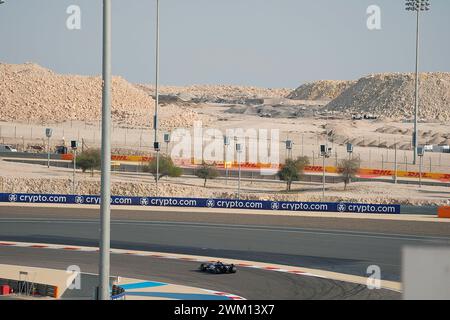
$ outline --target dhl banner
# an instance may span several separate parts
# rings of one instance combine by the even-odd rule
[[[365,178],[392,177],[396,174],[394,170],[371,169],[359,169],[358,176]],[[146,156],[112,155],[111,160],[118,162],[132,162],[147,163],[151,161],[154,157]],[[263,163],[241,163],[240,167],[244,170],[277,170],[283,165],[278,165]],[[438,181],[449,182],[450,180],[450,173],[431,173],[423,172],[421,176],[424,179],[440,180]],[[177,165],[187,167],[196,167],[202,163],[192,159],[175,159],[174,161]],[[214,162],[213,165],[220,169],[238,169],[240,165],[236,162]],[[397,177],[410,178],[420,178],[420,172],[405,171],[397,171]],[[305,172],[314,173],[312,172],[323,173],[323,166],[305,166]],[[325,173],[339,174],[339,168],[330,166],[325,168]],[[62,160],[73,160],[73,154],[62,155]]]

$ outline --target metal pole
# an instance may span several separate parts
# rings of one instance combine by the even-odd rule
[[[419,187],[422,187],[422,161],[423,157],[421,156],[420,155],[419,164]]]
[[[76,168],[76,161],[77,153],[75,149],[74,151],[74,156],[73,173],[73,184],[72,191],[75,196],[75,184]]]
[[[156,172],[156,196],[158,196],[159,192],[158,186],[159,178],[159,156],[160,154],[158,149],[157,151],[157,155]]]
[[[99,300],[110,300],[109,288],[110,270],[110,207],[111,189],[110,191],[111,149],[110,141],[111,135],[110,127],[111,121],[111,0],[103,0],[103,81],[102,104],[102,131],[101,154],[101,197],[100,218],[101,222],[100,229],[100,254],[99,277],[100,282],[99,287]]]
[[[414,147],[413,145],[414,151],[414,165],[418,164],[417,163],[418,139],[419,138],[418,133],[418,121],[419,87],[419,51],[420,21],[419,16],[420,18],[420,10],[417,10],[417,17],[416,40],[416,55],[415,78],[415,104],[414,127]]]
[[[155,104],[154,127],[155,132],[154,137],[154,143],[158,142],[158,122],[159,100],[159,46],[160,40],[159,38],[160,34],[159,27],[160,29],[159,12],[159,0],[156,0],[156,7],[157,5],[156,12],[156,63],[155,70],[156,68],[155,87]],[[156,180],[156,191],[158,192],[159,168],[159,150],[157,150],[157,157]]]
[[[326,200],[325,199],[325,178],[326,180],[325,173],[325,155],[323,155],[323,178],[322,180],[323,184],[322,197],[322,201]]]
[[[48,159],[47,164],[48,168],[50,168],[50,137],[48,137],[48,157],[47,161]]]

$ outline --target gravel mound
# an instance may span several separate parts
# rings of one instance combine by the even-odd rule
[[[339,96],[343,92],[357,82],[353,81],[343,81],[325,80],[304,84],[292,92],[287,96],[288,99],[299,100],[332,100]]]
[[[61,122],[70,120],[87,121],[96,121],[101,119],[102,91],[102,82],[101,77],[92,77],[73,75],[60,75],[35,64],[28,63],[20,65],[0,64],[0,121],[28,121],[32,123],[42,123]],[[154,100],[147,93],[120,77],[112,77],[112,115],[114,123],[125,124],[131,126],[152,126],[152,115],[154,111]],[[196,121],[205,120],[193,110],[170,105],[161,108],[161,128],[190,127]],[[170,115],[163,116],[166,109]]]
[[[414,112],[415,82],[415,74],[387,73],[385,74],[375,74],[362,78],[356,83],[327,105],[328,109],[345,113],[346,114],[373,114],[382,117],[387,117],[393,119],[412,119]],[[419,115],[421,119],[426,120],[450,121],[450,73],[442,73],[424,73],[420,74],[420,102]]]
[[[218,103],[241,104],[245,104],[252,99],[275,98],[282,98],[289,94],[292,89],[283,89],[262,88],[246,86],[218,85],[194,85],[183,87],[173,86],[160,86],[160,94],[165,95],[176,96],[185,101],[197,103]],[[145,91],[151,95],[155,94],[154,86],[150,85],[137,85],[137,87]]]

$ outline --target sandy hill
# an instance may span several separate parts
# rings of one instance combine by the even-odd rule
[[[7,121],[28,121],[37,123],[72,120],[91,121],[101,119],[101,103],[102,99],[101,78],[73,75],[60,75],[38,65],[28,63],[19,65],[5,64],[0,64],[0,120]],[[151,125],[154,108],[154,101],[147,93],[137,88],[120,77],[113,77],[112,84],[112,115],[115,122],[131,125]],[[195,111],[185,109],[173,110],[176,106],[168,106],[173,120],[161,118],[161,125],[167,128],[178,126],[187,127],[200,117]],[[175,120],[173,116],[174,113],[178,115]]]
[[[241,100],[259,98],[277,98],[286,96],[293,89],[284,89],[262,88],[246,86],[220,85],[194,85],[183,87],[175,86],[160,86],[160,94],[167,95],[175,95],[184,96],[189,98],[206,102],[223,102],[223,101],[232,103]],[[153,95],[155,90],[153,85],[138,85],[138,87]]]
[[[355,81],[346,81],[326,80],[317,81],[308,83],[301,86],[289,94],[287,98],[295,100],[332,100],[337,97],[355,83]]]
[[[396,119],[412,118],[414,113],[415,79],[415,74],[387,73],[371,75],[362,78],[355,84],[345,91],[338,97],[327,105],[328,109],[349,113],[371,113],[380,116]],[[421,73],[420,78],[420,116],[422,119],[446,121],[450,120],[450,73]]]

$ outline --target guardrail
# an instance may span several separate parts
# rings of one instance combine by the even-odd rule
[[[188,198],[152,197],[139,197],[111,196],[111,204],[117,206],[165,207],[225,209],[235,209],[277,211],[306,212],[326,212],[372,214],[401,214],[401,205],[369,204],[341,202],[297,202],[275,201],[224,199]],[[68,204],[91,205],[99,205],[101,201],[100,196],[96,195],[74,195],[52,194],[34,194],[12,193],[0,193],[0,202],[9,203]]]

